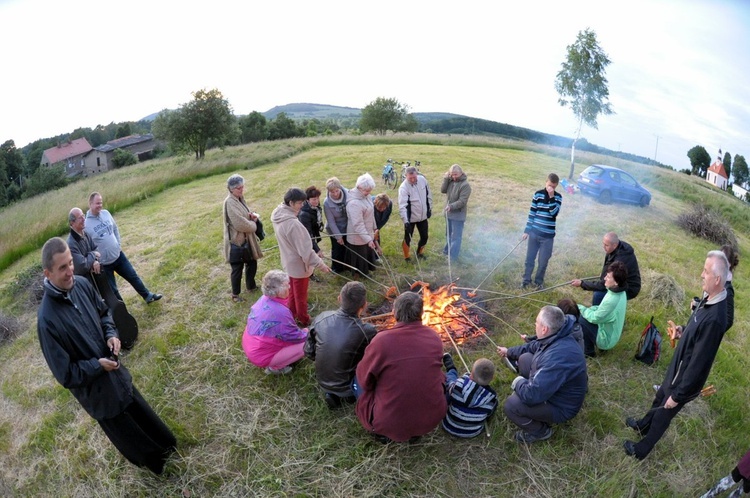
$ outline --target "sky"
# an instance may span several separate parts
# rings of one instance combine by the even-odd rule
[[[750,4],[743,0],[633,0],[624,3],[583,0],[506,2],[477,0],[469,2],[381,0],[377,2],[305,1],[244,2],[232,0],[166,2],[138,0],[115,2],[95,0],[0,0],[0,49],[4,62],[0,78],[0,143],[12,138],[18,148],[36,140],[112,122],[136,121],[155,112],[189,102],[195,90],[219,88],[237,115],[300,102],[362,108],[379,97],[395,98],[414,112],[448,112],[515,125],[573,138],[578,124],[570,108],[560,106],[553,82],[577,33],[590,27],[595,32],[600,45],[612,61],[607,70],[613,115],[599,117],[598,130],[584,126],[581,136],[594,144],[647,157],[680,169],[689,169],[688,149],[702,145],[714,159],[720,150],[750,158]]]

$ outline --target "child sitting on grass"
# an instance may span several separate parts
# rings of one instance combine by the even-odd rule
[[[485,428],[485,422],[495,411],[498,405],[497,394],[489,385],[494,377],[495,367],[492,361],[485,358],[481,358],[475,361],[472,367],[472,371],[459,378],[457,370],[450,354],[446,353],[443,358],[443,362],[447,371],[446,394],[448,398],[448,409],[442,424],[445,431],[452,435],[463,438],[471,438],[480,434]]]

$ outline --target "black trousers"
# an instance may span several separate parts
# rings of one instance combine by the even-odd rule
[[[419,222],[408,224],[408,230],[405,226],[404,236],[404,240],[408,246],[410,245],[415,225],[417,229],[419,234],[419,239],[417,249],[418,253],[420,252],[419,250],[427,244],[428,238],[428,220],[424,220]]]
[[[230,278],[233,295],[239,295],[241,291],[241,281],[244,268],[244,271],[247,290],[254,290],[257,286],[255,280],[257,269],[257,260],[251,259],[249,263],[242,262],[242,250],[238,246],[232,245],[230,249],[230,263],[231,271]]]
[[[639,442],[635,444],[635,454],[638,459],[642,459],[647,456],[666,431],[672,420],[680,411],[685,404],[679,404],[671,409],[664,408],[664,404],[670,395],[660,387],[656,394],[651,408],[642,419],[637,422],[640,431],[644,436]]]
[[[169,429],[148,404],[134,386],[133,393],[134,401],[119,415],[113,418],[97,421],[109,439],[125,458],[136,466],[149,468],[154,473],[161,474],[166,460],[176,447],[176,438]]]

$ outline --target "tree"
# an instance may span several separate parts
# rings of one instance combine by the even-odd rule
[[[705,173],[710,165],[711,163],[711,157],[703,146],[696,145],[688,151],[687,155],[690,160],[692,170],[692,174],[697,175],[701,177],[705,177]]]
[[[25,189],[22,195],[25,199],[40,194],[63,187],[70,182],[66,175],[64,166],[58,165],[59,166],[40,167],[28,178],[25,185]]]
[[[236,121],[229,103],[217,88],[207,91],[203,89],[192,93],[193,101],[181,105],[177,111],[162,111],[156,119],[153,125],[152,130],[155,136],[168,142],[174,150],[189,150],[194,152],[197,160],[205,157],[205,152],[210,143],[222,146],[232,141],[238,132]]]
[[[129,136],[132,134],[131,128],[130,124],[126,122],[119,126],[118,127],[116,133],[115,138],[121,138]]]
[[[239,119],[239,125],[241,136],[241,143],[249,143],[262,141],[268,139],[269,133],[267,119],[260,112],[254,111],[253,112]]]
[[[570,107],[578,121],[576,136],[571,147],[571,165],[569,178],[573,178],[575,163],[575,146],[580,136],[583,123],[598,130],[597,118],[600,114],[609,115],[614,113],[609,102],[608,81],[606,77],[606,68],[611,62],[607,55],[599,45],[596,38],[596,33],[589,28],[584,31],[579,31],[575,44],[567,46],[567,57],[556,77],[555,88],[560,96],[558,100],[559,104],[564,107]]]
[[[136,164],[138,161],[137,157],[133,154],[123,149],[116,149],[113,154],[112,164],[114,168],[118,168],[131,165]]]
[[[360,128],[363,133],[371,131],[384,136],[388,130],[396,131],[410,131],[413,124],[411,120],[408,120],[409,112],[409,107],[400,103],[396,98],[390,98],[379,97],[368,105],[361,111]],[[405,130],[406,126],[409,130]]]
[[[0,146],[0,155],[4,164],[4,168],[8,183],[16,182],[21,188],[21,182],[20,178],[24,171],[24,158],[20,151],[17,149],[13,140],[8,140],[1,145]]]
[[[742,186],[747,183],[750,179],[750,171],[748,170],[748,166],[744,156],[740,155],[735,155],[733,164],[734,182]]]
[[[269,140],[277,140],[296,137],[305,135],[306,130],[300,130],[297,126],[293,119],[289,118],[284,112],[280,112],[269,124]]]
[[[726,173],[728,178],[731,176],[732,164],[731,155],[729,152],[725,152],[722,162]]]

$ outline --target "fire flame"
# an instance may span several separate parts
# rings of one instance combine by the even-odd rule
[[[468,303],[455,288],[453,284],[441,286],[435,292],[431,291],[427,283],[419,281],[412,284],[412,289],[421,286],[423,297],[424,309],[422,317],[422,323],[436,331],[444,342],[448,342],[451,338],[459,345],[466,340],[485,333],[485,329],[476,325],[479,320],[476,312],[470,310]]]

